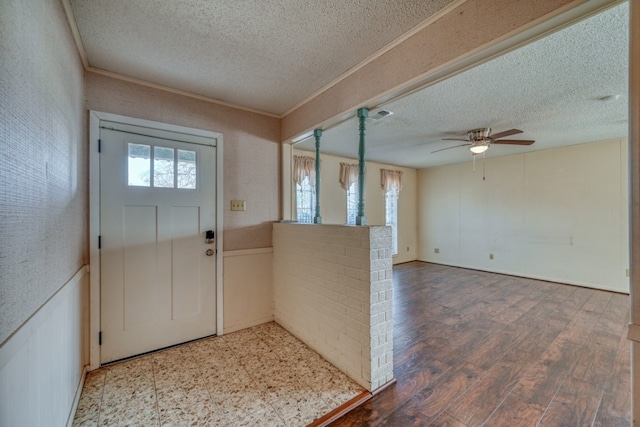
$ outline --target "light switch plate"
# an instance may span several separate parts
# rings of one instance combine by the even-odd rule
[[[231,211],[246,211],[246,201],[244,200],[231,200]]]

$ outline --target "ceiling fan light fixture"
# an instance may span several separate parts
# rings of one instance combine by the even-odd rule
[[[471,145],[469,149],[474,155],[483,153],[489,148],[489,144],[487,142],[483,141],[481,142],[475,143]]]

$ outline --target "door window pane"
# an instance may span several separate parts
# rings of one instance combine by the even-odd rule
[[[150,173],[151,169],[150,165],[151,151],[151,147],[147,145],[128,143],[128,166],[127,170],[128,180],[128,186],[137,186],[150,187]]]
[[[174,148],[160,147],[158,146],[154,148],[154,178],[153,185],[154,187],[169,188],[175,188],[174,175]]]
[[[197,172],[196,151],[177,149],[166,147],[129,143],[128,148],[128,185],[149,187],[191,189],[197,188]],[[151,161],[153,156],[153,172],[152,174]]]
[[[196,187],[197,176],[196,153],[195,151],[185,150],[178,149],[178,171],[177,188],[184,189],[195,189]]]

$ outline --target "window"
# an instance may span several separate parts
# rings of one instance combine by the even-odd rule
[[[302,181],[296,184],[296,209],[298,222],[305,223],[314,223],[314,212],[316,201],[315,186],[311,186],[310,178],[309,176],[305,176]]]
[[[385,193],[385,215],[386,219],[385,221],[386,225],[391,227],[392,231],[392,254],[395,255],[398,253],[398,234],[397,230],[398,206],[398,191],[396,188],[392,188]]]
[[[359,199],[358,182],[356,181],[350,184],[347,190],[347,224],[354,225],[356,224],[356,218],[358,214],[358,203]]]
[[[398,255],[398,201],[399,193],[402,189],[402,179],[403,171],[398,171],[381,169],[381,186],[385,195],[385,224],[391,227],[392,233],[392,255]]]
[[[358,209],[359,191],[358,187],[359,169],[359,164],[354,164],[340,163],[340,170],[339,181],[342,188],[346,190],[347,224],[356,225],[356,220],[358,213]]]
[[[196,160],[196,151],[184,150],[165,147],[128,143],[128,150],[127,181],[129,186],[135,186],[164,188],[195,189],[197,177]]]
[[[294,182],[296,186],[296,217],[299,223],[313,223],[316,203],[315,174],[315,158],[308,156],[294,156],[293,174]]]

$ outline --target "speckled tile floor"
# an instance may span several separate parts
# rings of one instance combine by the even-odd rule
[[[73,425],[81,426],[305,426],[365,391],[365,390],[301,342],[275,323],[272,322],[222,336],[200,340],[99,369],[87,375]]]

